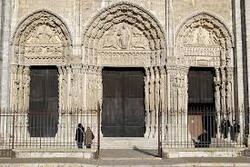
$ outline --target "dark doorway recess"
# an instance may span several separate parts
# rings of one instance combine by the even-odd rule
[[[29,130],[31,137],[54,137],[56,134],[58,129],[57,124],[58,126],[58,71],[56,67],[52,66],[35,66],[30,68],[30,74],[31,78],[30,87],[29,112]]]
[[[144,93],[144,70],[140,68],[104,68],[103,73],[103,98],[102,121],[102,132],[104,137],[143,137],[145,130],[145,126]]]
[[[214,68],[202,68],[194,67],[190,69],[188,75],[188,127],[190,132],[193,139],[198,141],[201,143],[195,143],[197,147],[209,147],[212,138],[216,136],[216,124],[215,117],[216,115],[215,110],[214,87]]]

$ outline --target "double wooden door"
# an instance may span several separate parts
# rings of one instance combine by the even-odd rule
[[[144,96],[144,73],[142,69],[122,69],[109,68],[103,70],[103,99],[102,122],[102,132],[105,137],[143,137],[145,129],[145,125]]]
[[[47,67],[31,67],[30,72],[31,80],[30,84],[29,115],[29,130],[31,137],[54,137],[57,131],[58,117],[58,72],[56,67],[49,66]]]

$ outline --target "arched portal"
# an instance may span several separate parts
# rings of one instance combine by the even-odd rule
[[[214,69],[214,76],[210,78],[208,82],[213,81],[213,85],[214,89],[214,103],[216,116],[215,117],[217,127],[216,131],[217,137],[220,137],[220,128],[221,120],[230,120],[239,119],[239,113],[235,113],[234,106],[234,84],[233,80],[234,72],[233,67],[234,69],[233,54],[232,49],[233,45],[232,40],[232,36],[228,29],[222,21],[214,16],[205,12],[201,12],[190,17],[183,22],[180,26],[176,34],[176,52],[181,64],[183,64],[187,69],[191,67],[195,67],[195,72],[189,70],[191,74],[196,73],[192,76],[197,76],[204,72],[204,68]],[[187,110],[190,110],[191,103],[196,106],[203,105],[201,104],[193,104],[192,100],[189,99],[186,103],[191,102]],[[196,107],[192,107],[192,112],[198,112],[202,108],[193,109]],[[190,89],[189,90],[189,94],[195,93]],[[193,89],[193,91],[199,92],[200,90]],[[188,82],[185,84],[192,83],[192,81],[187,81]],[[206,77],[207,80],[210,77]],[[196,77],[194,80],[198,80]],[[189,77],[188,79],[193,78]]]
[[[165,41],[164,32],[155,18],[148,12],[142,8],[132,4],[123,2],[112,5],[99,13],[99,14],[95,16],[88,26],[83,39],[83,49],[85,53],[81,60],[86,63],[102,66],[151,66],[163,64],[165,63]]]
[[[83,35],[82,59],[82,63],[85,64],[98,67],[95,73],[88,71],[88,90],[92,90],[86,94],[87,107],[92,108],[96,106],[99,101],[102,105],[103,95],[102,74],[100,69],[104,67],[121,68],[129,68],[130,71],[132,67],[141,68],[145,69],[144,89],[146,117],[146,132],[144,136],[150,137],[155,137],[157,130],[157,119],[156,106],[159,102],[160,96],[159,90],[162,86],[159,81],[165,73],[163,71],[165,70],[164,66],[166,62],[166,46],[164,32],[159,23],[149,12],[138,6],[127,2],[120,2],[112,5],[106,8],[94,17],[88,25],[86,30]],[[97,76],[98,82],[91,79]],[[117,71],[122,71],[121,69],[117,69]]]
[[[60,18],[48,11],[42,10],[33,13],[24,19],[19,25],[13,37],[13,41],[12,46],[13,50],[11,58],[11,73],[10,108],[19,114],[24,114],[23,118],[27,119],[28,125],[25,124],[15,136],[18,140],[23,134],[24,136],[28,135],[26,129],[28,129],[30,137],[55,137],[57,130],[57,126],[59,119],[59,107],[61,102],[63,89],[61,81],[61,75],[60,70],[61,66],[68,64],[71,48],[71,39],[70,34],[67,28]],[[16,120],[17,126],[21,126],[20,124],[21,120]]]

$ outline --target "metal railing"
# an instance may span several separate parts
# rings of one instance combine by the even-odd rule
[[[99,135],[98,128],[98,114],[97,110],[80,111],[74,111],[74,113],[70,113],[62,112],[65,114],[51,113],[33,113],[25,112],[27,113],[14,112],[5,110],[0,112],[0,149],[14,149],[18,148],[25,149],[33,149],[31,148],[42,149],[52,148],[59,149],[72,149],[77,148],[77,141],[75,140],[76,134],[76,130],[79,123],[82,124],[86,131],[87,127],[90,127],[95,137],[93,140],[92,147],[90,148],[98,148],[98,139]]]
[[[0,149],[4,149],[8,150],[20,148],[21,149],[45,149],[49,148],[62,149],[77,149],[77,143],[75,140],[76,129],[79,122],[86,128],[90,127],[93,132],[95,137],[93,141],[92,148],[96,149],[99,153],[100,145],[100,114],[99,110],[92,110],[84,111],[80,110],[69,113],[64,111],[64,112],[46,114],[38,113],[34,114],[7,111],[0,111]],[[206,148],[229,147],[240,147],[244,146],[243,142],[243,138],[245,135],[243,131],[244,125],[242,125],[236,117],[216,113],[212,108],[201,108],[198,110],[189,109],[188,113],[182,110],[170,110],[166,112],[160,112],[159,119],[163,121],[158,123],[159,129],[159,140],[158,138],[159,155],[162,154],[162,148]]]
[[[229,114],[217,113],[214,110],[214,108],[206,107],[200,107],[198,108],[189,108],[188,114],[183,110],[170,110],[167,117],[168,121],[165,126],[165,134],[163,137],[163,147],[174,148],[207,148],[230,147],[244,147],[244,139],[243,141],[245,135],[243,129],[245,125],[241,125],[239,120],[231,113],[231,117]]]

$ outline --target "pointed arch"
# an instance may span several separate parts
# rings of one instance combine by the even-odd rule
[[[189,17],[182,22],[176,32],[175,44],[179,51],[179,54],[190,55],[197,55],[204,58],[204,59],[210,57],[208,61],[209,63],[214,62],[214,65],[209,66],[233,66],[233,60],[231,50],[233,46],[233,37],[226,25],[217,17],[207,12],[199,12]]]
[[[32,65],[41,64],[47,65],[48,64],[54,64],[56,65],[60,63],[65,63],[66,59],[70,54],[72,45],[72,41],[70,33],[68,29],[62,20],[57,16],[51,12],[46,10],[40,10],[31,14],[25,18],[21,21],[16,30],[13,37],[13,51],[14,51],[12,59],[12,64]]]
[[[184,30],[185,28],[189,27],[193,24],[196,23],[197,25],[199,21],[201,21],[203,22],[203,26],[207,26],[207,28],[217,28],[226,40],[227,47],[232,47],[234,46],[233,41],[233,36],[228,27],[222,20],[222,19],[214,14],[211,14],[211,12],[205,11],[199,11],[189,16],[182,21],[180,25],[179,23],[176,33],[176,43],[178,43],[178,38]],[[211,23],[210,25],[208,24]]]
[[[107,62],[114,61],[117,63],[121,62],[121,60],[130,56],[134,57],[134,59],[146,66],[163,63],[165,55],[165,48],[166,48],[164,31],[157,20],[154,16],[141,7],[127,2],[119,2],[108,7],[104,9],[95,16],[88,25],[83,35],[83,50],[85,53],[83,58],[82,56],[82,61],[87,63],[103,65]],[[130,60],[124,60],[125,65]],[[112,56],[111,53],[112,50]]]

